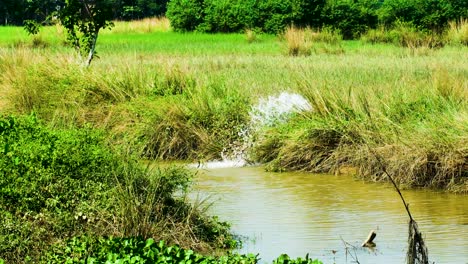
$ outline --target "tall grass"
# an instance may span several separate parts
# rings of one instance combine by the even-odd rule
[[[163,17],[155,17],[153,18],[146,18],[139,20],[129,22],[123,21],[118,21],[114,22],[114,26],[112,29],[112,34],[121,34],[132,33],[130,34],[138,33],[142,34],[158,32],[167,32],[171,30],[170,22],[167,18]]]
[[[402,186],[437,188],[446,188],[467,193],[466,149],[468,126],[467,118],[460,118],[468,113],[466,80],[459,82],[456,76],[448,73],[443,69],[437,68],[431,74],[433,81],[430,87],[414,87],[412,91],[407,91],[403,88],[395,87],[393,91],[374,91],[370,93],[358,88],[351,89],[346,93],[332,89],[320,89],[305,81],[302,85],[301,91],[311,103],[313,110],[298,117],[282,127],[268,131],[257,144],[255,152],[257,160],[269,163],[270,170],[302,170],[320,172],[332,172],[339,171],[341,167],[358,167],[361,177],[378,181],[384,181],[385,177],[374,153],[382,157],[388,170]]]
[[[454,37],[447,38],[442,35],[431,32],[423,31],[420,30],[410,23],[401,22],[397,22],[390,28],[385,28],[382,26],[376,29],[371,29],[361,36],[361,41],[372,43],[392,43],[396,45],[410,49],[412,52],[417,54],[419,51],[439,48],[451,42],[447,40]],[[457,30],[450,30],[454,35]]]
[[[329,28],[324,28],[320,31],[314,31],[310,28],[306,28],[304,29],[293,26],[289,26],[285,31],[283,37],[286,43],[288,54],[292,56],[306,55],[311,55],[312,52],[319,53],[341,53],[343,51],[339,45],[342,41],[342,37],[340,33]]]
[[[461,44],[467,46],[468,44],[468,19],[461,19],[460,21],[456,22],[453,21],[449,23],[449,28],[447,32],[447,41],[452,44]]]

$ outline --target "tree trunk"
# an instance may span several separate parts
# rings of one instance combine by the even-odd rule
[[[95,49],[97,41],[99,30],[97,30],[93,35],[93,37],[90,49],[88,55],[88,56],[85,63],[86,67],[89,67],[94,57]]]

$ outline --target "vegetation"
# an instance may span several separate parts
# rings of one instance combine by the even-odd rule
[[[42,260],[62,262],[70,258],[95,258],[97,262],[110,258],[126,261],[148,258],[191,258],[207,261],[235,260],[243,263],[256,262],[256,256],[227,255],[219,258],[212,256],[215,249],[236,246],[227,224],[205,215],[203,205],[188,203],[186,197],[192,173],[182,168],[152,168],[142,165],[139,159],[174,160],[201,160],[218,159],[237,146],[244,146],[244,134],[250,132],[246,151],[253,162],[265,163],[269,170],[300,170],[338,173],[345,168],[356,168],[360,177],[376,181],[386,180],[374,153],[383,158],[387,170],[401,186],[445,189],[461,193],[468,193],[467,156],[468,137],[467,47],[463,45],[465,21],[454,25],[442,39],[432,40],[430,34],[420,36],[404,29],[407,25],[381,33],[397,45],[372,43],[370,34],[365,40],[344,41],[342,33],[330,27],[319,31],[290,27],[278,37],[253,30],[250,37],[243,34],[207,34],[164,31],[167,20],[148,19],[137,23],[118,22],[114,32],[102,31],[98,47],[103,56],[89,68],[76,66],[74,56],[63,43],[65,37],[61,28],[50,26],[31,38],[20,28],[0,27],[0,142],[0,257],[8,263],[38,262]],[[295,114],[286,121],[251,129],[249,112],[259,99],[278,94],[284,91],[302,94],[312,106],[311,110]],[[293,260],[283,254],[274,263],[315,263],[307,257]],[[157,252],[164,248],[164,255],[136,256],[136,252]],[[149,30],[155,24],[161,25],[159,29]]]
[[[314,106],[314,110],[292,119],[284,125],[260,129],[259,135],[250,135],[256,140],[250,152],[251,160],[266,163],[271,170],[298,170],[338,172],[341,168],[351,166],[359,169],[359,175],[371,180],[385,180],[368,148],[374,149],[388,162],[387,166],[399,183],[406,186],[450,189],[457,192],[467,192],[466,173],[466,113],[467,109],[466,48],[455,43],[437,49],[416,45],[407,47],[342,41],[337,32],[331,30],[318,32],[307,30],[300,33],[307,46],[299,49],[309,56],[292,57],[284,56],[296,52],[287,46],[289,36],[280,39],[262,34],[259,41],[250,42],[241,34],[220,35],[186,34],[172,32],[136,33],[113,33],[103,32],[101,48],[106,58],[98,61],[92,69],[84,70],[69,62],[70,56],[61,48],[59,39],[46,40],[50,47],[44,49],[14,48],[5,49],[0,57],[2,72],[2,109],[9,112],[26,114],[33,111],[50,125],[57,127],[70,127],[90,125],[110,132],[109,140],[127,146],[127,151],[150,158],[200,160],[221,159],[221,154],[232,150],[229,146],[242,145],[242,131],[249,127],[249,109],[260,98],[276,94],[285,90],[302,94]],[[55,50],[55,58],[53,63],[43,53]],[[4,41],[5,45],[18,45],[11,39]]]
[[[66,130],[52,130],[40,124],[34,116],[20,118],[5,117],[0,120],[0,143],[2,155],[0,161],[0,203],[1,209],[0,242],[0,257],[9,263],[36,262],[43,257],[42,253],[53,245],[61,245],[69,239],[87,234],[92,237],[99,236],[137,237],[161,239],[203,251],[213,248],[232,247],[234,242],[228,231],[229,225],[205,216],[202,206],[192,206],[185,198],[191,179],[191,173],[181,168],[153,169],[144,168],[128,155],[122,155],[105,144],[101,134],[89,128]]]
[[[66,244],[54,248],[47,253],[44,262],[51,263],[82,263],[82,261],[97,263],[181,263],[201,263],[205,264],[216,263],[224,264],[237,263],[258,263],[257,255],[248,255],[230,254],[218,257],[208,256],[204,256],[191,250],[183,249],[176,245],[170,246],[163,241],[157,242],[151,238],[146,240],[139,237],[135,238],[95,238],[83,236],[84,237],[75,237]]]

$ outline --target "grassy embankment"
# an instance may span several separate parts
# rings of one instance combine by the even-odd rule
[[[383,157],[388,169],[403,186],[438,188],[468,193],[467,159],[468,131],[467,112],[468,54],[466,45],[452,45],[434,49],[428,46],[400,47],[390,44],[369,44],[359,41],[337,41],[330,44],[311,43],[305,56],[290,56],[285,39],[267,35],[258,35],[255,41],[242,34],[212,35],[189,33],[185,34],[161,31],[129,33],[124,23],[117,26],[114,33],[102,32],[97,48],[100,59],[95,61],[91,68],[83,69],[72,62],[76,60],[69,49],[63,47],[59,38],[55,37],[55,28],[45,29],[38,48],[30,48],[30,41],[19,28],[2,28],[0,65],[2,74],[1,86],[3,97],[1,103],[3,111],[23,114],[35,111],[39,117],[55,127],[70,127],[90,124],[110,132],[112,142],[126,143],[129,150],[151,157],[167,159],[217,159],[222,149],[237,139],[237,130],[248,123],[250,106],[262,97],[285,91],[297,92],[305,96],[313,106],[313,110],[295,117],[286,124],[263,129],[251,150],[251,157],[256,161],[267,163],[269,168],[276,170],[302,170],[326,172],[337,172],[346,167],[358,168],[358,176],[377,181],[386,180],[370,149]]]

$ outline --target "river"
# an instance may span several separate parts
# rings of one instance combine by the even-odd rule
[[[370,263],[405,263],[408,229],[408,217],[400,198],[389,184],[364,183],[346,175],[318,175],[307,173],[277,173],[267,172],[261,167],[203,169],[198,171],[194,188],[200,199],[207,199],[213,203],[209,213],[219,216],[221,220],[230,222],[235,233],[245,238],[241,253],[260,253],[261,263],[269,263],[283,252],[293,257],[304,257],[308,252],[312,258],[317,258],[326,263],[354,263],[357,259],[361,264]],[[468,196],[463,196],[425,190],[404,190],[403,194],[409,204],[413,217],[417,222],[428,246],[430,262],[468,264]],[[375,249],[371,251],[360,246],[371,230],[376,230]]]

